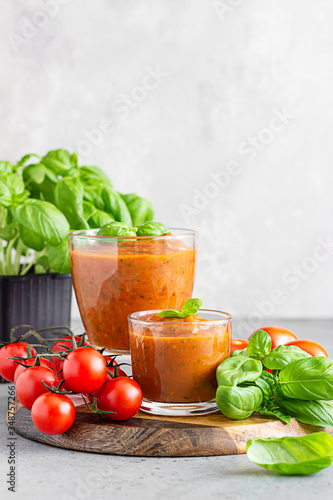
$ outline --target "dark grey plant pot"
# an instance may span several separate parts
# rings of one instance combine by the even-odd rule
[[[72,293],[72,283],[71,274],[47,273],[49,274],[31,274],[24,276],[0,276],[0,339],[4,341],[9,341],[10,337],[10,330],[14,327],[18,325],[24,324],[33,326],[36,330],[53,326],[70,326],[71,301]]]

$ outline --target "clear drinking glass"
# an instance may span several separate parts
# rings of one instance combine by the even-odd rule
[[[192,295],[195,273],[197,249],[197,233],[191,230],[171,229],[172,234],[155,237],[150,236],[130,238],[122,237],[96,236],[98,229],[72,231],[69,236],[70,257],[73,283],[82,320],[90,342],[94,346],[107,348],[108,352],[118,354],[129,354],[129,345],[127,317],[131,312],[156,308],[170,308],[181,307]]]
[[[197,316],[186,321],[173,318],[160,318],[156,321],[156,314],[161,310],[136,312],[129,315],[129,327],[131,358],[133,375],[142,388],[144,397],[141,410],[157,415],[196,415],[214,412],[218,410],[215,400],[215,395],[217,387],[216,376],[216,368],[225,358],[230,356],[230,346],[232,326],[232,319],[230,314],[220,311],[201,309],[197,312],[204,321],[197,319]]]

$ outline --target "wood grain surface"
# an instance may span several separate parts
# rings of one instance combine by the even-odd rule
[[[116,422],[103,415],[101,422],[99,416],[93,414],[84,406],[78,406],[75,423],[70,430],[63,434],[55,436],[44,435],[35,428],[31,420],[30,411],[16,403],[15,424],[16,433],[26,438],[46,444],[62,448],[81,451],[117,455],[167,457],[209,456],[241,454],[246,452],[246,442],[250,439],[257,437],[270,437],[299,436],[324,430],[332,433],[332,429],[326,429],[299,423],[294,419],[288,425],[272,418],[261,417],[258,413],[243,421],[237,421],[231,420],[219,413],[192,417],[157,417],[140,412],[133,418],[124,422]]]

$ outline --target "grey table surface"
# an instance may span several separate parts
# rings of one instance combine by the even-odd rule
[[[311,476],[278,476],[251,463],[246,455],[191,458],[146,458],[103,455],[65,450],[37,443],[17,436],[16,446],[17,472],[16,493],[7,491],[7,474],[9,470],[7,440],[8,434],[5,418],[8,396],[8,384],[0,384],[0,490],[1,498],[64,500],[74,499],[83,500],[96,499],[127,500],[174,499],[178,500],[220,498],[227,500],[238,500],[267,497],[271,500],[285,500],[301,498],[307,500],[318,498],[325,499],[332,498],[333,482],[333,467]],[[312,338],[325,346],[330,356],[333,356],[333,320],[280,320],[269,323],[289,327],[300,338]]]

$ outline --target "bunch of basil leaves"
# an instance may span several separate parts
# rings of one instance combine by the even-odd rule
[[[217,377],[218,387],[216,395],[216,402],[222,413],[230,418],[239,420],[248,418],[255,412],[262,414],[276,417],[286,423],[290,423],[290,418],[294,417],[300,422],[316,426],[333,428],[333,360],[325,357],[314,357],[296,346],[279,346],[271,350],[271,339],[265,331],[259,330],[250,339],[247,348],[241,351],[234,351],[231,357],[223,361],[217,368]]]
[[[129,226],[138,226],[153,219],[154,211],[151,202],[134,194],[121,194],[115,191],[109,178],[101,169],[95,166],[79,166],[76,153],[70,154],[67,150],[59,149],[47,153],[43,158],[33,153],[26,155],[15,165],[6,161],[0,161],[0,275],[24,275],[33,269],[35,273],[56,272],[69,274],[70,268],[67,235],[70,230],[98,228],[113,221],[123,222]]]

